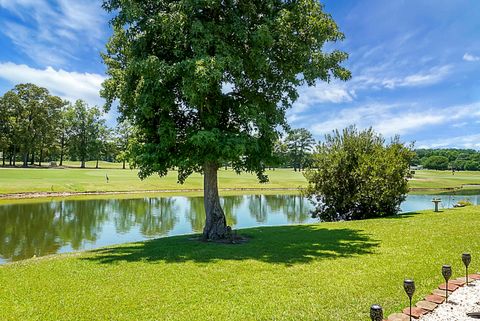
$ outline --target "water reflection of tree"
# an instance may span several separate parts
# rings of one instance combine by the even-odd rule
[[[85,240],[94,242],[97,238],[103,224],[108,217],[105,210],[105,204],[99,201],[60,201],[62,202],[6,205],[1,206],[0,217],[0,255],[9,260],[17,260],[31,257],[35,255],[39,256],[56,253],[62,246],[69,244],[75,249],[79,249]]]
[[[55,210],[57,235],[64,245],[69,243],[73,249],[77,250],[82,248],[83,243],[86,241],[95,242],[102,231],[103,224],[108,220],[109,206],[112,200],[86,200],[84,201],[68,201],[52,203],[52,208]]]
[[[248,195],[247,198],[249,210],[251,217],[255,218],[257,222],[262,223],[266,222],[269,214],[269,210],[267,206],[267,203],[264,195]]]
[[[265,195],[264,198],[271,212],[281,212],[286,216],[289,223],[306,223],[311,216],[310,213],[311,208],[310,204],[307,199],[301,196],[297,195]]]
[[[175,203],[175,198],[146,198],[144,199],[129,199],[115,200],[116,203],[114,212],[118,215],[115,216],[115,225],[118,232],[125,233],[129,231],[132,227],[139,226],[141,232],[143,236],[150,237],[160,236],[168,234],[175,226],[178,221],[177,215],[179,211],[179,207]]]
[[[187,208],[185,213],[186,219],[190,222],[192,230],[195,232],[201,232],[205,223],[205,212],[203,204],[203,197],[188,197],[189,207]],[[224,210],[228,226],[229,225],[234,227],[237,223],[237,218],[236,211],[241,205],[243,201],[243,196],[227,196],[225,197],[221,197],[220,201]]]

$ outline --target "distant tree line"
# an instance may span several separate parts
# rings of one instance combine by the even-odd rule
[[[442,170],[465,170],[476,171],[480,170],[480,152],[472,149],[418,149],[414,151],[416,154],[411,165],[420,166],[427,169]]]
[[[47,89],[31,84],[20,84],[0,97],[0,144],[1,166],[21,166],[26,167],[36,165],[40,166],[46,162],[56,162],[62,167],[64,160],[78,161],[83,169],[87,161],[96,161],[96,168],[99,161],[122,162],[125,169],[130,158],[130,147],[134,141],[134,128],[127,122],[121,122],[114,128],[108,128],[102,115],[103,111],[96,106],[90,106],[80,99],[72,103],[50,94]],[[297,172],[314,166],[315,150],[318,144],[311,132],[304,128],[291,129],[275,144],[273,160],[264,165],[269,168],[292,168]],[[480,152],[470,149],[416,149],[411,165],[438,170],[480,170]]]
[[[20,84],[0,97],[0,149],[2,166],[21,166],[26,167],[34,165],[42,166],[43,162],[59,161],[59,166],[63,165],[64,160],[79,161],[83,169],[87,161],[97,161],[96,165],[98,169],[98,161],[123,161],[124,167],[128,156],[128,143],[131,136],[131,126],[123,122],[114,129],[108,128],[102,116],[103,112],[97,106],[90,106],[82,100],[78,100],[73,104],[49,93],[47,89],[31,84]]]
[[[84,168],[87,161],[95,161],[98,169],[98,161],[122,162],[125,169],[130,159],[130,147],[134,139],[134,129],[128,122],[121,122],[114,128],[108,128],[102,116],[104,112],[96,106],[89,106],[83,99],[72,103],[50,94],[47,89],[29,83],[16,85],[13,89],[0,96],[0,144],[1,166],[41,166],[47,162],[58,162],[57,166],[62,166],[65,160],[80,162],[80,167]],[[313,150],[317,143],[313,136],[307,129],[300,128],[289,131],[282,140],[277,141],[275,148],[273,161],[267,164],[266,167],[273,168],[277,167],[292,168],[297,172],[309,167],[313,159]]]

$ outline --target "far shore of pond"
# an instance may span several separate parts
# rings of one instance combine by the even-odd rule
[[[0,194],[0,204],[15,200],[26,200],[39,199],[41,200],[53,198],[74,198],[81,199],[104,198],[136,198],[148,196],[154,196],[157,194],[162,197],[175,196],[199,196],[203,195],[203,189],[171,189],[167,190],[144,190],[122,191],[98,191],[76,192],[30,192],[6,194]],[[267,195],[278,194],[298,194],[303,191],[299,188],[224,188],[218,190],[222,196],[250,194],[263,194]],[[480,189],[470,188],[411,188],[409,194],[444,195],[471,195],[480,194]]]

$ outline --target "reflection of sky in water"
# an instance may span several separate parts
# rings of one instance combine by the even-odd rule
[[[158,198],[87,200],[60,200],[41,203],[0,205],[0,263],[37,256],[97,248],[109,245],[151,239],[156,237],[178,235],[196,232],[201,232],[205,218],[203,207],[203,199],[199,197],[170,197],[168,198]],[[299,196],[287,195],[243,195],[222,198],[222,205],[225,210],[228,224],[235,228],[244,228],[265,225],[277,225],[311,223],[318,221],[310,217],[311,204],[305,199]],[[449,208],[460,200],[467,199],[475,205],[480,205],[480,195],[472,196],[424,195],[409,195],[401,207],[403,212],[433,209],[432,198],[442,198],[441,208]]]
[[[432,202],[433,198],[441,199],[441,203],[439,205],[439,209],[446,208],[452,208],[454,204],[458,203],[461,200],[469,200],[472,204],[476,205],[480,205],[480,195],[465,196],[459,195],[408,195],[406,200],[401,206],[401,212],[409,212],[435,208]]]

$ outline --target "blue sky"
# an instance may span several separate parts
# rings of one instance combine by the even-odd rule
[[[321,83],[314,87],[300,89],[300,97],[288,114],[288,118],[293,127],[304,127],[310,130],[319,138],[337,128],[341,129],[351,124],[364,128],[371,126],[388,137],[399,133],[404,141],[415,141],[417,147],[464,147],[480,149],[480,0],[398,0],[394,1],[376,0],[325,0],[325,10],[334,17],[347,39],[341,43],[327,45],[326,49],[338,48],[348,52],[350,57],[346,65],[352,71],[353,79],[344,83],[334,81],[329,84]],[[111,32],[107,15],[101,10],[99,0],[0,0],[0,95],[20,82],[32,82],[47,88],[53,93],[70,100],[81,98],[92,104],[102,105],[98,92],[105,76],[100,54]],[[107,117],[110,124],[114,123],[115,115],[113,111]]]

